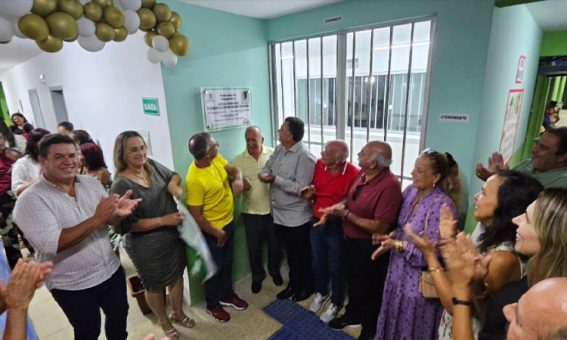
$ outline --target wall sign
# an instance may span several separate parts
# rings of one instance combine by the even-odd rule
[[[202,102],[204,126],[206,130],[218,130],[249,125],[252,121],[251,98],[251,88],[201,88],[201,98]]]
[[[158,116],[160,115],[158,99],[156,98],[142,98],[143,102],[143,108],[144,114],[149,115],[153,115]]]
[[[468,123],[469,119],[469,115],[465,113],[444,113],[439,115],[439,121],[446,122],[451,122]]]
[[[526,61],[526,57],[523,55],[521,55],[519,59],[518,64],[515,82],[516,84],[520,84],[522,83],[525,67]]]
[[[524,89],[511,89],[509,92],[506,108],[502,133],[499,151],[502,155],[505,162],[506,163],[513,157],[514,147],[516,137],[523,99]]]

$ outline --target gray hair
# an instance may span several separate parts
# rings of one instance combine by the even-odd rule
[[[330,144],[340,145],[340,149],[334,156],[338,158],[341,162],[345,162],[347,159],[349,155],[349,149],[348,145],[345,141],[341,140],[333,140],[326,142],[323,148],[324,151]]]
[[[387,168],[392,164],[392,160],[385,157],[384,157],[380,151],[376,151],[372,153],[371,158],[373,160],[375,160],[380,168]]]

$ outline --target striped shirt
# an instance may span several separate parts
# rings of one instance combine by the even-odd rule
[[[120,261],[113,251],[104,225],[77,244],[64,250],[57,252],[61,230],[73,227],[93,216],[99,201],[107,195],[103,187],[96,178],[81,175],[75,177],[75,197],[70,196],[54,184],[48,181],[43,176],[18,197],[14,211],[13,218],[36,251],[36,258],[37,262],[52,261],[54,265],[53,271],[45,280],[46,285],[49,290],[56,289],[76,291],[94,287],[109,279],[116,271],[120,265]]]

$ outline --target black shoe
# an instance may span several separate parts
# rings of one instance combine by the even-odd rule
[[[286,288],[279,293],[277,294],[277,298],[280,299],[288,299],[294,295],[293,288],[292,290],[291,286],[287,286]]]
[[[262,281],[253,281],[251,286],[251,290],[253,294],[256,294],[260,292],[262,288]]]
[[[301,291],[293,295],[292,300],[292,301],[297,302],[303,301],[309,298],[313,293],[312,289],[308,291]]]
[[[279,273],[277,274],[272,276],[273,283],[277,286],[281,286],[283,284],[283,280],[281,275]]]
[[[346,327],[351,326],[359,326],[362,324],[361,323],[353,318],[346,314],[342,316],[334,319],[329,322],[329,327],[333,329],[340,330],[341,330]]]

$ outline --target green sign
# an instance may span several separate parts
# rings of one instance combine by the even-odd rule
[[[158,99],[156,98],[142,98],[143,100],[143,106],[144,114],[149,115],[153,115],[158,116],[160,115]]]

